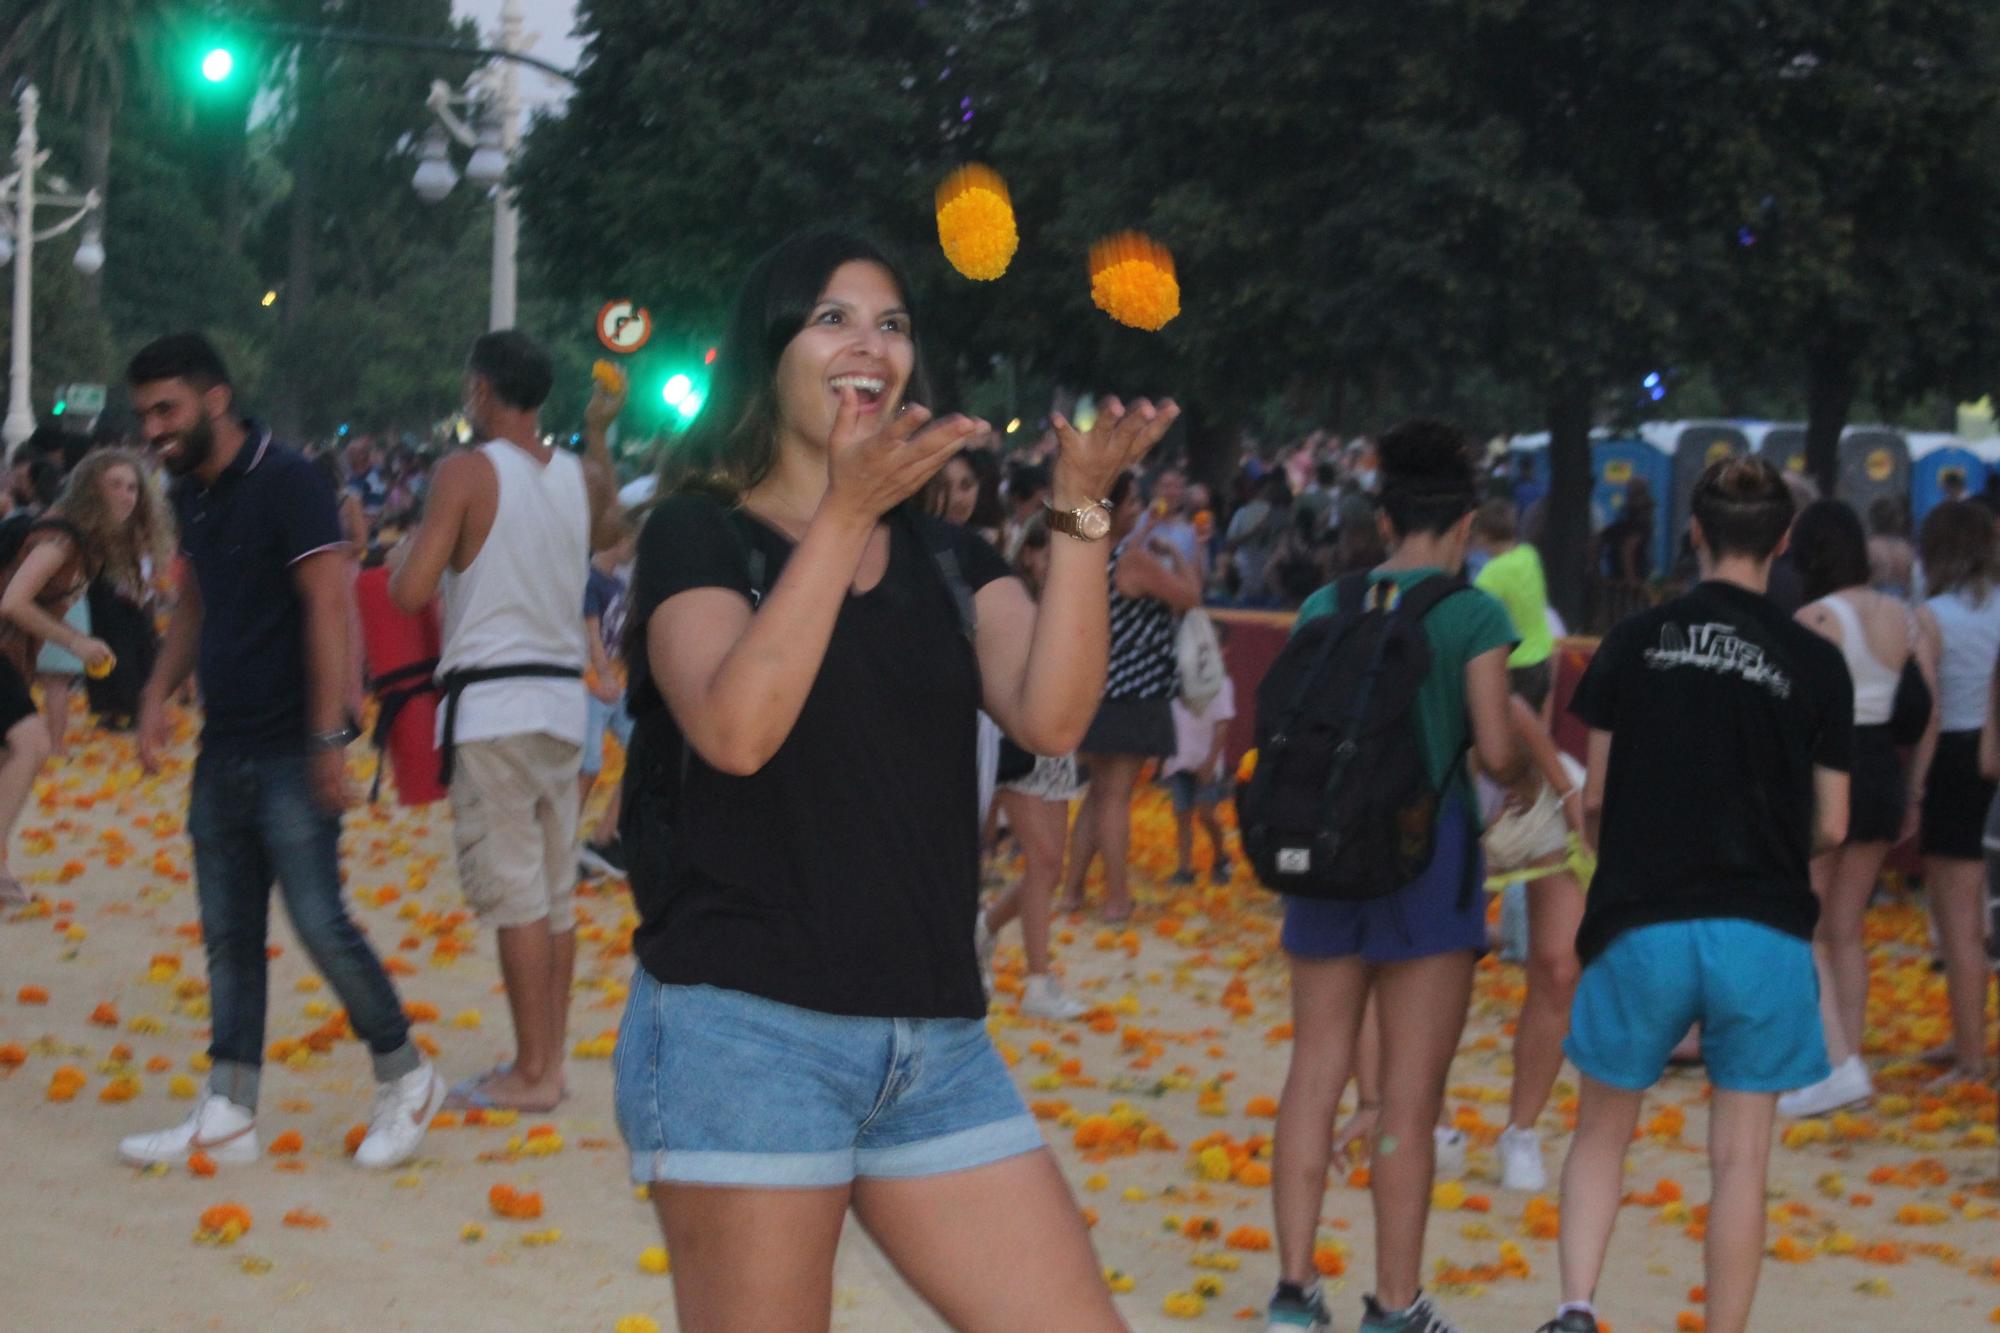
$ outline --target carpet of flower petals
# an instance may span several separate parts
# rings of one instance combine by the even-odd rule
[[[631,903],[621,883],[587,886],[582,897],[568,1101],[551,1116],[446,1112],[414,1161],[386,1174],[360,1171],[347,1159],[372,1092],[365,1053],[275,909],[260,1162],[135,1170],[116,1163],[116,1139],[184,1117],[201,1082],[209,1011],[184,814],[192,719],[180,719],[176,759],[159,778],[141,777],[128,739],[88,733],[39,784],[18,832],[11,863],[36,900],[0,921],[1,1268],[12,1330],[142,1327],[234,1329],[672,1328],[671,1268],[649,1208],[630,1187],[612,1113],[609,1061],[631,963]],[[1135,1328],[1255,1328],[1275,1273],[1267,1155],[1291,1035],[1274,903],[1240,868],[1231,884],[1171,890],[1173,820],[1156,792],[1137,809],[1133,858],[1140,913],[1115,929],[1082,915],[1057,922],[1058,962],[1090,1016],[1065,1026],[1021,1020],[1019,934],[1006,933],[996,961],[992,1032],[1087,1212],[1115,1298]],[[1992,1089],[1931,1090],[1917,1057],[1946,1034],[1942,980],[1929,970],[1922,911],[1899,897],[1871,917],[1871,1056],[1882,1094],[1870,1108],[1784,1128],[1771,1165],[1769,1251],[1755,1326],[1963,1328],[2000,1321],[2000,1164]],[[386,804],[348,817],[343,862],[351,907],[396,977],[420,1041],[454,1080],[505,1056],[509,1029],[492,946],[459,901],[443,806],[409,812]],[[1527,1329],[1548,1318],[1556,1298],[1555,1201],[1500,1189],[1494,1144],[1506,1118],[1510,1038],[1524,983],[1519,969],[1486,960],[1450,1088],[1450,1111],[1473,1145],[1466,1177],[1437,1183],[1429,1235],[1428,1286],[1467,1330]],[[1652,1098],[1628,1162],[1628,1196],[1599,1299],[1617,1333],[1699,1328],[1706,1088],[1699,1072],[1675,1072]],[[1340,1170],[1327,1194],[1316,1259],[1341,1327],[1352,1327],[1373,1268],[1365,1172]],[[938,1325],[853,1228],[837,1267],[835,1328],[883,1333]],[[1553,1190],[1577,1100],[1568,1070],[1542,1123]],[[357,747],[356,779],[373,767]]]

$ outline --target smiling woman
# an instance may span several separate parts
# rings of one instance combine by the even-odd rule
[[[748,1325],[783,1309],[788,1323],[825,1326],[834,1251],[850,1206],[896,1266],[952,1326],[1119,1329],[1081,1217],[983,1026],[987,1005],[974,943],[979,864],[975,721],[981,707],[1026,749],[1059,754],[1075,748],[1103,687],[1108,637],[1104,546],[1077,517],[1172,424],[1177,409],[1111,401],[1088,436],[1055,419],[1062,446],[1052,489],[1067,511],[1038,607],[987,543],[908,504],[983,425],[958,416],[932,420],[910,291],[895,263],[858,237],[816,232],[781,244],[751,270],[722,345],[710,405],[662,470],[663,496],[641,533],[626,643],[633,719],[623,834],[641,924],[633,944],[640,962],[617,1050],[617,1106],[636,1181],[649,1184],[675,1265],[675,1299],[684,1328]]]

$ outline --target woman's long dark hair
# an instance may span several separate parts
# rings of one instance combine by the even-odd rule
[[[683,437],[663,445],[658,495],[695,491],[734,505],[769,474],[776,461],[778,417],[775,375],[782,353],[806,323],[835,271],[848,262],[870,262],[886,269],[910,310],[912,333],[921,334],[910,286],[901,267],[869,239],[845,231],[823,230],[795,234],[762,256],[750,269],[738,294],[730,324],[718,348],[713,380],[703,411]],[[929,406],[930,390],[920,341],[903,401]]]
[[[1852,587],[1869,585],[1870,579],[1867,541],[1861,520],[1850,506],[1838,500],[1819,500],[1807,506],[1794,521],[1789,546],[1801,574],[1803,595],[1809,602]]]

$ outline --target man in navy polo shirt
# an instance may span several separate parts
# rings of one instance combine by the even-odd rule
[[[210,986],[213,1066],[206,1096],[182,1125],[122,1140],[120,1155],[136,1163],[177,1162],[199,1149],[217,1162],[250,1163],[259,1156],[255,1120],[266,1011],[268,914],[274,878],[301,943],[344,1004],[352,1030],[369,1046],[379,1087],[357,1162],[378,1168],[400,1164],[414,1153],[446,1093],[442,1081],[412,1043],[397,991],[341,902],[338,847],[341,813],[349,803],[343,749],[354,734],[344,703],[349,599],[348,568],[333,495],[317,470],[262,427],[235,415],[229,372],[211,344],[196,334],[176,334],[147,345],[126,372],[143,437],[175,477],[173,496],[189,572],[140,704],[137,747],[145,771],[156,772],[169,737],[164,703],[197,669],[206,711],[188,814]]]

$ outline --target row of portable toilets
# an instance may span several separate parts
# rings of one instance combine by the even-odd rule
[[[1715,421],[1650,422],[1628,437],[1598,432],[1592,441],[1593,527],[1600,530],[1621,514],[1631,482],[1642,479],[1655,502],[1653,568],[1656,573],[1671,569],[1679,535],[1685,531],[1691,492],[1703,469],[1715,459],[1755,452],[1792,471],[1804,471],[1805,432],[1803,423]],[[1840,443],[1837,495],[1866,515],[1869,505],[1884,495],[1906,499],[1916,524],[1941,501],[1953,495],[1975,496],[1984,489],[1989,473],[2000,479],[2000,436],[1971,443],[1947,433],[1911,433],[1876,425],[1846,428]],[[1517,457],[1546,455],[1548,435],[1514,436],[1508,450]],[[1539,476],[1546,481],[1547,471],[1538,460]]]

